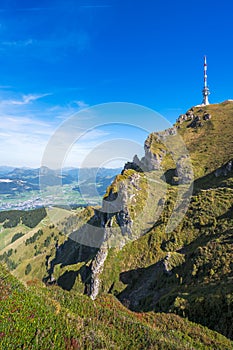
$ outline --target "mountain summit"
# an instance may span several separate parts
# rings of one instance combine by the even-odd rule
[[[142,315],[151,315],[160,312],[175,314],[208,327],[233,339],[233,264],[233,169],[232,165],[233,155],[232,134],[231,127],[233,123],[233,101],[226,101],[219,104],[193,107],[178,118],[173,128],[160,133],[151,133],[145,142],[145,154],[143,158],[134,157],[106,190],[101,207],[89,207],[70,212],[60,209],[46,217],[31,231],[23,232],[25,236],[18,239],[2,251],[2,260],[6,262],[10,260],[16,276],[21,278],[26,282],[32,280],[39,285],[43,281],[49,290],[62,288],[72,294],[73,298],[81,298],[80,294],[87,294],[97,303],[107,296],[119,301],[123,306]]]

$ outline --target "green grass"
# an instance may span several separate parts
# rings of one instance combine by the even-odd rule
[[[207,121],[202,120],[203,126],[199,128],[187,128],[191,121],[186,121],[182,123],[179,132],[183,139],[190,153],[194,169],[195,177],[198,178],[210,173],[233,158],[232,152],[233,148],[233,141],[231,132],[233,120],[233,102],[230,101],[219,104],[215,104],[202,107],[194,107],[193,110],[194,114],[199,116],[202,118],[205,112],[211,114],[211,119]]]
[[[43,290],[37,286],[33,286],[26,288],[1,267],[0,274],[0,288],[1,292],[0,303],[1,312],[0,317],[0,345],[3,350],[20,349],[45,349],[49,348],[62,350],[69,349],[185,349],[193,348],[198,349],[232,349],[232,342],[217,333],[183,319],[176,315],[154,314],[139,314],[130,312],[124,307],[111,295],[106,295],[93,302],[87,297],[72,292],[68,293],[54,286]]]
[[[212,118],[208,121],[203,121],[203,126],[197,129],[187,128],[191,121],[184,122],[179,130],[189,150],[193,165],[196,179],[194,186],[194,192],[188,212],[183,220],[172,233],[165,233],[165,227],[173,209],[176,197],[176,187],[168,186],[167,190],[165,207],[158,221],[149,219],[151,208],[155,209],[156,200],[149,201],[157,193],[160,199],[159,187],[151,188],[152,196],[144,197],[145,201],[140,201],[146,194],[146,187],[142,189],[130,216],[139,219],[139,224],[133,226],[133,233],[138,232],[139,239],[129,243],[121,249],[111,249],[105,263],[104,269],[101,276],[101,289],[102,293],[110,291],[123,301],[124,297],[132,309],[139,311],[158,310],[167,312],[172,310],[182,316],[187,316],[191,319],[206,325],[227,335],[233,337],[231,326],[233,318],[231,299],[232,295],[231,285],[233,277],[232,273],[233,249],[232,235],[233,219],[233,179],[232,172],[226,176],[215,177],[214,171],[233,158],[233,151],[231,127],[233,119],[233,102],[228,102],[218,105],[204,106],[200,112],[200,107],[194,108],[194,113],[202,118],[205,112],[211,113]],[[158,140],[156,134],[151,134],[147,140],[152,152],[161,155],[167,151]],[[162,162],[164,170],[173,168],[168,153]],[[164,273],[160,266],[166,256],[168,256],[167,267],[171,274]],[[127,183],[131,175],[126,172],[119,179]],[[213,311],[215,301],[219,310],[224,310],[222,315]],[[147,233],[141,237],[145,222],[148,222]],[[139,207],[149,203],[145,211],[140,212]],[[131,193],[130,184],[126,190]],[[127,208],[131,209],[130,202]],[[140,292],[143,285],[144,291]]]
[[[114,251],[109,254],[102,276],[102,285],[103,291],[107,291],[110,286],[114,285],[112,292],[122,300],[128,300],[131,308],[140,312],[152,310],[168,312],[172,311],[221,332],[232,338],[231,328],[233,316],[233,304],[230,299],[233,294],[232,284],[233,274],[232,270],[233,252],[232,228],[233,224],[232,209],[233,203],[232,188],[217,188],[202,191],[197,195],[193,196],[190,207],[185,218],[172,234],[166,235],[164,231],[165,227],[166,217],[163,218],[164,222],[150,230],[148,234],[126,246],[120,251]],[[166,273],[161,266],[161,261],[168,255],[167,266],[170,273]],[[125,276],[122,283],[120,276]],[[165,215],[169,215],[169,207]],[[179,305],[179,298],[183,299]],[[219,309],[218,314],[214,309]],[[199,297],[202,301],[200,304]]]
[[[185,317],[233,338],[232,328],[233,312],[233,291],[232,287],[233,275],[233,243],[232,239],[233,215],[233,173],[216,178],[213,171],[233,158],[232,135],[231,127],[233,119],[233,102],[227,102],[220,104],[194,108],[194,112],[202,118],[205,111],[211,114],[212,118],[208,121],[203,121],[203,126],[197,129],[187,128],[190,121],[184,122],[178,130],[187,145],[194,168],[195,177],[194,190],[189,208],[182,221],[171,234],[166,232],[166,226],[175,204],[177,195],[177,186],[167,185],[161,178],[164,171],[169,170],[171,179],[175,167],[171,155],[152,133],[147,140],[152,152],[164,157],[161,170],[141,173],[131,169],[116,177],[112,184],[106,189],[105,199],[114,194],[121,194],[122,188],[127,194],[126,206],[132,220],[132,238],[123,241],[128,243],[123,247],[118,244],[122,237],[115,216],[113,226],[118,227],[117,234],[111,238],[112,247],[109,251],[101,276],[100,297],[94,302],[82,295],[84,284],[80,271],[90,266],[94,253],[90,251],[84,258],[77,260],[81,249],[78,243],[69,243],[67,237],[73,227],[79,229],[92,218],[94,224],[99,225],[97,218],[93,219],[95,212],[93,208],[89,207],[70,213],[63,209],[55,209],[32,230],[19,226],[3,229],[1,233],[9,243],[15,233],[25,229],[25,235],[5,249],[6,255],[10,249],[9,267],[15,267],[14,274],[27,285],[37,285],[23,290],[22,296],[28,299],[25,303],[30,311],[30,304],[43,302],[38,311],[42,320],[43,306],[47,308],[52,327],[54,327],[54,312],[59,323],[64,327],[64,333],[59,327],[57,333],[53,328],[50,335],[45,321],[45,329],[41,333],[47,340],[50,347],[92,349],[189,349],[233,349],[230,341],[216,333],[179,317]],[[61,260],[57,259],[53,276],[58,279],[70,272],[78,273],[71,292],[66,292],[57,286],[42,288],[41,279],[47,275],[45,260],[47,256],[56,260],[55,240],[61,245],[65,242],[67,248]],[[23,333],[27,342],[25,348],[40,348],[40,337],[33,327],[30,332]],[[25,245],[26,239],[34,236],[39,229],[43,229],[43,234],[37,238],[35,242]],[[4,322],[5,336],[1,339],[11,341],[8,333],[10,329]],[[130,312],[116,300],[116,296],[126,305],[137,313]],[[164,209],[158,213],[160,198],[164,201]],[[11,314],[10,301],[4,310],[6,315]],[[28,313],[23,308],[22,319],[28,324],[23,315]],[[20,334],[16,332],[15,339],[21,339]],[[158,314],[154,312],[165,312],[169,314]],[[13,299],[20,298],[18,294]],[[110,291],[112,295],[105,295]],[[36,322],[43,328],[43,324]],[[30,263],[31,269],[27,268]]]
[[[31,229],[22,224],[18,224],[16,227],[10,228],[4,228],[2,224],[0,224],[0,250],[1,250],[10,244],[13,237],[16,233],[20,233],[21,232],[24,234],[28,233],[30,230]]]

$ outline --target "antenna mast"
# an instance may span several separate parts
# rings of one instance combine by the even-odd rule
[[[207,63],[206,56],[204,56],[204,87],[202,91],[203,99],[203,100],[202,104],[205,105],[209,105],[209,102],[208,97],[210,93],[209,89],[207,85]]]

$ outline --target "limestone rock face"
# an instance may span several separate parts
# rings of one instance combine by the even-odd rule
[[[129,162],[125,164],[124,170],[129,169],[135,170],[139,172],[143,172],[157,170],[161,169],[161,164],[163,160],[167,153],[166,147],[163,146],[166,144],[166,139],[171,136],[177,134],[176,128],[169,128],[162,132],[155,132],[149,135],[147,139],[144,144],[144,149],[145,155],[140,160],[136,154],[133,159],[133,162]]]
[[[197,115],[196,117],[195,115],[191,122],[187,127],[194,128],[201,127],[203,125],[201,121],[201,117]]]
[[[188,184],[192,181],[193,177],[193,173],[191,172],[191,168],[189,162],[189,158],[186,156],[181,156],[178,160],[176,164],[175,177],[176,180],[173,181],[173,184]]]
[[[132,188],[138,191],[140,190],[139,183],[140,176],[136,173],[131,175],[124,181],[120,181],[115,192],[111,189],[108,195],[103,200],[101,211],[96,212],[97,219],[104,230],[104,240],[97,254],[93,260],[91,266],[91,279],[89,291],[90,297],[94,300],[98,295],[101,284],[101,274],[103,270],[105,261],[108,255],[108,242],[115,233],[116,228],[112,229],[113,222],[114,220],[117,225],[121,233],[122,237],[130,238],[132,235],[132,230],[133,220],[130,215],[129,210],[129,206],[135,197],[132,194]],[[119,247],[122,248],[124,243],[119,242]]]
[[[144,148],[145,150],[145,157],[142,159],[143,165],[147,170],[148,171],[157,170],[160,168],[163,157],[163,155],[157,154],[155,154],[151,151],[150,146],[149,147],[146,143]],[[165,156],[165,153],[164,154]]]
[[[104,266],[104,263],[107,257],[108,253],[108,252],[107,248],[103,247],[102,246],[98,252],[95,258],[92,262],[91,267],[91,273],[90,292],[90,296],[92,300],[95,300],[99,292],[100,285],[101,283],[99,277],[99,276],[103,270]]]
[[[167,138],[177,134],[176,128],[171,128],[162,132],[150,134],[145,142],[144,147],[145,155],[140,160],[136,154],[131,162],[126,163],[121,175],[117,176],[110,187],[108,189],[106,194],[103,199],[101,211],[96,212],[98,222],[100,222],[100,226],[104,229],[104,240],[100,248],[98,253],[92,262],[91,271],[90,295],[92,299],[96,298],[99,292],[101,283],[101,276],[108,253],[109,242],[113,238],[118,239],[118,246],[123,247],[126,242],[133,238],[138,238],[138,233],[135,228],[139,226],[137,221],[140,220],[140,228],[143,224],[143,219],[138,216],[138,213],[135,214],[134,204],[140,202],[140,208],[144,208],[144,201],[148,200],[146,187],[148,186],[147,180],[143,178],[145,172],[155,172],[161,169],[164,158],[168,153],[166,146]],[[185,183],[187,174],[181,174],[181,170],[178,169],[177,174]],[[181,169],[186,159],[181,159],[180,165]],[[156,202],[153,198],[153,204],[156,208]],[[145,186],[142,190],[141,185]],[[112,237],[116,235],[117,229],[117,237]],[[157,180],[160,181],[160,176]]]
[[[192,109],[184,114],[180,115],[176,121],[178,129],[182,123],[186,121],[190,121],[190,123],[186,126],[189,128],[195,128],[203,126],[202,120],[205,121],[210,120],[211,118],[211,114],[208,113],[202,109],[200,109],[197,111],[198,115],[193,113]]]

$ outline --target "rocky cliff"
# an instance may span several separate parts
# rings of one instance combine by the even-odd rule
[[[132,162],[126,164],[122,173],[107,190],[105,198],[119,198],[119,210],[112,216],[111,226],[117,225],[121,230],[122,237],[132,238],[122,241],[122,246],[109,249],[101,268],[101,273],[92,275],[98,279],[98,292],[110,292],[115,294],[125,306],[137,311],[157,311],[174,312],[219,331],[232,338],[233,303],[232,298],[232,253],[233,249],[232,232],[233,223],[232,218],[232,192],[233,188],[231,127],[233,120],[233,103],[229,101],[221,104],[202,107],[194,107],[176,123],[175,128],[160,134],[152,133],[145,142],[145,156],[140,160],[136,155]],[[188,188],[192,183],[194,181],[187,212],[173,230],[167,231],[166,227],[175,210],[180,188]],[[176,134],[182,136],[189,154],[182,155],[177,149]],[[183,215],[185,210],[184,201],[177,206]],[[194,173],[194,179],[190,168],[190,159]],[[157,186],[151,187],[155,182]],[[182,192],[182,196],[187,192]]]
[[[173,170],[173,183],[180,184],[188,184],[188,189],[192,182],[192,172],[188,162],[186,154],[180,156],[180,151],[185,152],[175,128],[171,128],[162,132],[150,134],[146,140],[144,145],[145,155],[140,159],[135,154],[133,161],[126,164],[121,174],[117,176],[112,184],[108,188],[104,197],[102,207],[99,212],[99,220],[104,231],[104,240],[97,255],[93,261],[91,267],[91,277],[90,296],[94,299],[98,295],[101,283],[100,276],[104,268],[104,263],[107,258],[108,252],[108,248],[112,247],[122,249],[126,243],[136,240],[152,228],[155,224],[161,213],[166,199],[167,185],[167,180],[164,174],[169,168],[172,165],[177,167]],[[187,190],[184,186],[183,193]]]

